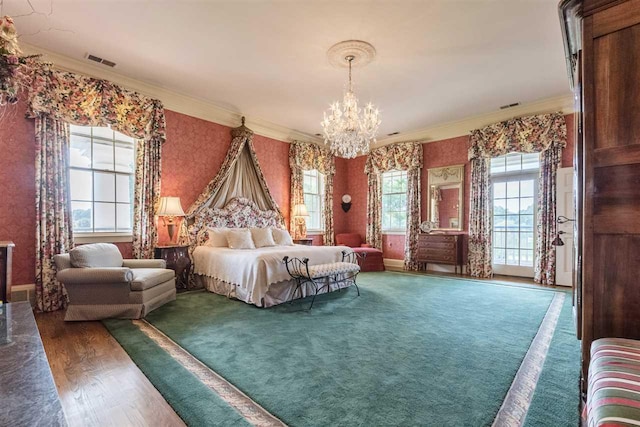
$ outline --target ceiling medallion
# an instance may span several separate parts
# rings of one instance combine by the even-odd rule
[[[362,110],[358,106],[358,101],[353,91],[352,78],[352,67],[361,67],[369,63],[374,59],[376,52],[374,47],[368,43],[361,41],[351,40],[338,43],[330,48],[327,54],[330,63],[337,67],[349,67],[349,77],[348,86],[345,92],[342,103],[338,101],[334,102],[324,114],[324,118],[321,123],[324,133],[324,143],[329,145],[333,154],[346,158],[353,158],[360,154],[365,154],[369,152],[369,147],[371,142],[375,143],[377,131],[381,121],[379,117],[379,110],[369,103]]]

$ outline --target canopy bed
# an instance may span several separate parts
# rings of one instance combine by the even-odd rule
[[[352,252],[347,246],[315,246],[295,245],[285,228],[283,215],[270,193],[256,156],[252,140],[253,132],[244,125],[244,117],[242,126],[233,129],[231,146],[219,172],[204,190],[187,212],[181,234],[183,243],[188,244],[194,266],[190,284],[195,287],[203,287],[209,291],[261,307],[268,307],[315,293],[315,289],[304,285],[296,292],[296,281],[291,278],[283,261],[284,256],[309,259],[309,266],[342,261],[344,251]],[[324,288],[320,293],[331,291],[351,285],[347,280]],[[241,240],[233,242],[237,237]]]

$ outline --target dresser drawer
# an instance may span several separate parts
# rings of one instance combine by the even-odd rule
[[[419,241],[418,243],[418,247],[421,248],[434,248],[448,250],[454,250],[456,246],[456,242],[444,242],[424,241]]]
[[[436,242],[440,243],[445,242],[456,242],[458,236],[452,235],[442,235],[426,234],[423,234],[419,235],[419,241],[422,242]]]

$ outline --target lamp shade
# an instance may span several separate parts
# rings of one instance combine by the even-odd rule
[[[158,216],[186,216],[182,208],[179,197],[161,197],[160,203],[160,207],[158,212]]]
[[[295,217],[308,217],[309,215],[305,204],[296,204],[298,205],[294,205],[294,208],[292,214]]]

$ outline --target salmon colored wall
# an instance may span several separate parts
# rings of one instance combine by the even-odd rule
[[[13,284],[35,283],[35,186],[34,179],[35,147],[34,122],[24,118],[25,105],[21,103],[14,107],[8,107],[0,124],[0,174],[4,199],[0,206],[0,240],[12,240],[16,245],[13,260]],[[217,173],[227,153],[231,140],[229,127],[184,115],[173,111],[165,110],[167,126],[167,140],[163,146],[162,161],[162,196],[179,196],[185,211],[191,206],[206,185]],[[288,161],[289,144],[257,135],[253,137],[255,150],[269,188],[287,221],[289,216],[290,172]],[[132,257],[131,243],[116,243],[125,258]],[[159,224],[159,244],[167,243],[168,239],[165,226]]]
[[[0,241],[9,240],[14,242],[12,284],[18,284],[34,283],[35,259],[35,229],[36,225],[35,196],[35,137],[33,120],[28,120],[23,117],[27,106],[21,101],[18,105],[4,107],[0,112],[4,116],[0,120],[0,176],[2,192],[2,202],[0,202]]]

